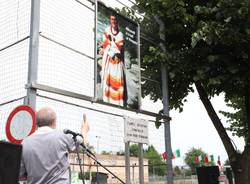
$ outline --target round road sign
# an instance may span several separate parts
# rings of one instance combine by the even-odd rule
[[[10,114],[7,120],[6,127],[6,135],[9,141],[16,144],[20,144],[24,138],[30,135],[35,131],[36,127],[36,122],[35,113],[31,107],[23,105],[16,107]]]

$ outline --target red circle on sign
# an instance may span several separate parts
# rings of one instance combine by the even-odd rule
[[[35,130],[36,128],[36,122],[35,113],[31,107],[29,106],[22,105],[17,107],[10,113],[10,114],[7,120],[6,127],[6,135],[9,141],[16,144],[21,144],[21,143],[23,139],[16,139],[11,133],[10,126],[13,118],[17,113],[21,111],[25,111],[29,113],[31,115],[32,119],[32,127],[28,135],[27,136],[31,135]]]

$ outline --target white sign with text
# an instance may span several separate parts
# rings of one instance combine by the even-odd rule
[[[143,119],[136,119],[129,117],[124,117],[125,122],[124,127],[124,141],[126,142],[130,142],[141,143],[148,144],[149,143],[148,138],[148,121]]]

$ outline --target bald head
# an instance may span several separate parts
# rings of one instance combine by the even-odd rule
[[[48,126],[52,128],[56,128],[56,114],[53,109],[52,109],[49,107],[43,107],[45,108],[41,108],[36,114],[36,119],[38,127],[47,126]]]

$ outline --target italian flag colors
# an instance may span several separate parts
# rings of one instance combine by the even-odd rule
[[[177,149],[176,151],[172,153],[172,159],[179,158],[180,156],[180,149]],[[166,160],[166,153],[165,151],[162,155],[163,159]]]
[[[202,156],[200,155],[201,156],[196,156],[195,159],[195,163],[200,163],[202,160]]]
[[[206,155],[201,155],[195,156],[195,163],[198,164],[203,164],[208,165],[215,162],[214,155],[210,155],[204,154]],[[178,149],[174,152],[172,152],[172,159],[179,158],[180,158],[181,154],[180,156],[180,149]],[[218,166],[221,166],[220,157],[221,156],[218,156],[217,163]],[[163,155],[162,156],[165,161],[166,159],[166,152],[165,152],[161,154]]]
[[[195,163],[199,164],[199,163],[203,161],[206,165],[207,164],[211,162],[214,162],[214,156],[212,155],[198,155],[200,156],[196,156],[195,159]]]
[[[172,159],[179,158],[180,156],[180,149],[177,149],[176,151],[172,153]]]

